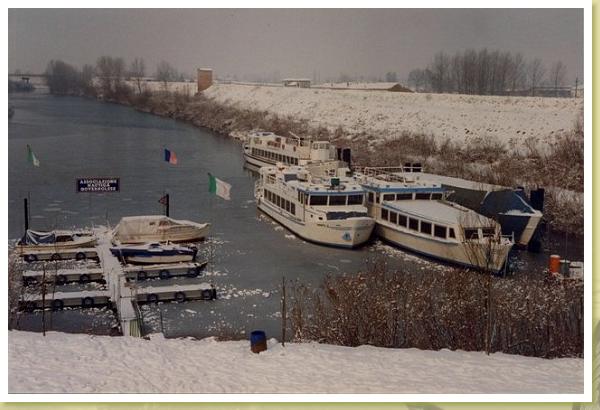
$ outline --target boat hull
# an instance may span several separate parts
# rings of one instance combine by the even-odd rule
[[[243,157],[244,155],[244,158],[247,163],[259,168],[266,166],[272,166],[276,164],[275,162],[268,162],[266,161],[253,156],[245,152],[244,151]]]
[[[439,260],[462,266],[493,271],[497,272],[502,269],[507,259],[513,245],[509,243],[490,244],[483,242],[472,242],[467,243],[463,242],[447,241],[438,240],[409,232],[395,229],[378,222],[375,229],[377,235],[386,241],[404,249]],[[490,257],[486,256],[490,253]]]
[[[277,222],[301,238],[311,242],[329,246],[348,248],[354,248],[362,245],[369,239],[374,228],[374,222],[372,218],[367,217],[351,218],[343,220],[312,222],[302,222],[294,219],[260,199],[258,202],[258,208]]]
[[[125,256],[125,260],[129,263],[138,264],[160,264],[173,263],[190,262],[194,260],[194,255],[185,254],[169,255],[135,255]]]
[[[16,248],[19,252],[36,251],[44,251],[42,250],[52,251],[56,250],[57,251],[69,249],[82,248],[88,248],[96,246],[96,238],[91,237],[70,242],[61,242],[48,244],[28,245],[17,245]]]

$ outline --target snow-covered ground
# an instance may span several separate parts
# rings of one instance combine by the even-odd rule
[[[423,351],[415,349],[389,349],[366,346],[352,348],[312,343],[290,343],[283,347],[273,339],[269,340],[269,349],[257,355],[250,352],[248,341],[218,342],[214,340],[165,339],[157,334],[149,340],[120,337],[77,335],[51,332],[45,337],[37,333],[10,331],[8,335],[9,353],[9,392],[16,393],[315,393],[583,393],[583,359],[545,359],[499,354],[486,355],[480,352],[446,351]]]
[[[509,145],[514,141],[518,145],[528,137],[538,138],[543,144],[555,134],[572,129],[583,107],[583,99],[527,97],[477,96],[445,94],[406,93],[383,91],[308,89],[285,87],[267,87],[232,84],[215,84],[203,93],[219,102],[245,108],[264,110],[284,116],[289,115],[299,119],[306,119],[314,126],[324,126],[333,129],[341,126],[350,133],[364,132],[391,138],[404,131],[432,135],[442,140],[449,138],[456,141],[471,141],[478,138],[499,141]]]

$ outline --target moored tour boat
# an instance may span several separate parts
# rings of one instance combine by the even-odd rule
[[[198,223],[186,220],[177,220],[161,215],[151,215],[149,216],[137,216],[123,217],[113,232],[113,239],[117,242],[124,244],[138,244],[152,242],[193,242],[201,240],[208,236],[210,228],[210,224],[206,223]]]
[[[396,171],[388,172],[380,168],[366,168],[363,175],[358,176],[367,193],[367,204],[369,215],[375,219],[377,235],[389,242],[398,246],[423,255],[455,264],[495,272],[500,271],[504,266],[514,243],[512,239],[502,235],[499,224],[493,220],[479,214],[472,210],[447,200],[447,190],[438,184],[415,181],[410,174],[404,175]]]
[[[124,259],[127,263],[140,264],[151,264],[170,263],[189,262],[194,260],[197,253],[197,249],[193,247],[188,247],[171,244],[150,243],[139,245],[126,245],[110,248],[112,254],[117,257]]]
[[[337,149],[327,141],[315,141],[308,139],[297,137],[283,137],[270,132],[255,131],[250,134],[243,146],[243,150],[244,158],[247,163],[259,168],[265,166],[272,166],[278,163],[290,166],[297,165],[304,165],[310,162],[329,161],[338,159]]]
[[[374,220],[367,215],[367,209],[364,205],[365,190],[354,181],[348,178],[332,177],[318,177],[311,175],[306,167],[293,166],[289,167],[279,164],[274,167],[262,167],[255,191],[257,206],[260,210],[300,237],[309,241],[326,245],[351,248],[359,246],[368,240],[374,227]]]

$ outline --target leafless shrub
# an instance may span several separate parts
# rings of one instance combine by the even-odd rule
[[[471,271],[458,269],[444,272],[390,272],[381,265],[374,265],[356,275],[326,276],[320,289],[312,290],[299,283],[292,290],[291,319],[293,334],[296,340],[309,340],[346,346],[371,345],[386,347],[432,349],[486,350],[486,329],[490,317],[489,347],[491,351],[546,357],[581,356],[583,343],[582,285],[572,281],[554,281],[495,278]],[[495,298],[488,301],[488,285]]]

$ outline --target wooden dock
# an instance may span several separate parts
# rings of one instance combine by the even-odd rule
[[[93,231],[98,238],[96,248],[80,248],[74,249],[29,251],[18,254],[25,261],[22,279],[25,285],[51,283],[60,286],[71,283],[105,282],[105,289],[73,291],[62,291],[40,294],[47,287],[41,286],[38,290],[27,288],[31,292],[23,295],[19,304],[20,309],[29,312],[40,310],[61,310],[65,308],[85,308],[109,306],[116,310],[123,335],[138,337],[142,335],[142,318],[139,304],[176,301],[180,303],[190,300],[214,300],[218,296],[215,287],[210,283],[167,284],[166,280],[177,277],[198,278],[207,265],[207,261],[175,264],[161,264],[145,266],[122,265],[118,258],[111,253],[111,231],[106,228],[98,228]],[[81,261],[95,258],[100,266],[81,266],[80,262],[75,263],[72,269],[63,266],[58,269],[58,261]],[[34,262],[46,263],[46,261],[53,261],[54,268],[40,270]],[[143,283],[148,279],[162,279],[157,284]]]
[[[71,259],[75,260],[98,259],[98,254],[95,248],[74,248],[72,249],[56,249],[28,250],[19,252],[19,256],[23,258],[26,262],[46,261],[50,260],[54,261]]]

